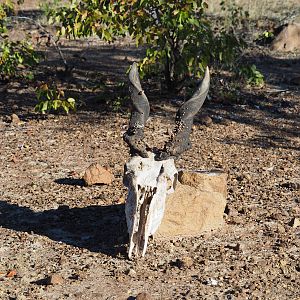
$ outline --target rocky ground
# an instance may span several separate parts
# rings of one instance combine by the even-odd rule
[[[69,54],[80,53],[87,58],[82,61],[74,60],[76,67],[72,78],[63,84],[86,104],[75,113],[66,116],[52,115],[45,117],[32,113],[34,102],[33,87],[22,82],[11,82],[5,92],[0,93],[0,273],[0,299],[44,299],[133,299],[142,291],[153,299],[300,299],[300,136],[300,87],[290,80],[300,75],[300,55],[273,54],[264,49],[251,57],[266,76],[266,86],[261,89],[246,88],[237,103],[209,97],[196,119],[191,138],[194,146],[176,162],[178,168],[209,170],[222,167],[228,174],[228,203],[224,216],[226,225],[219,231],[188,238],[158,239],[151,241],[145,258],[131,261],[127,259],[127,232],[124,213],[125,189],[122,184],[123,165],[129,157],[128,150],[122,141],[122,136],[128,125],[128,113],[126,109],[116,112],[104,101],[106,97],[81,86],[88,83],[86,79],[92,70],[105,79],[107,85],[114,80],[126,80],[123,74],[139,52],[125,44],[94,47],[92,40],[85,49],[83,43],[69,42],[65,47]],[[151,89],[147,92],[152,106],[151,116],[146,132],[148,144],[162,146],[174,124],[174,115],[182,97],[161,101],[159,90]],[[86,168],[94,161],[109,168],[116,178],[111,185],[84,186],[81,179]],[[53,66],[58,58],[50,50],[41,79],[56,75]],[[20,119],[10,119],[14,112]]]

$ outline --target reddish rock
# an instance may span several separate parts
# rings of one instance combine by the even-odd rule
[[[110,170],[101,166],[97,163],[94,163],[89,166],[85,172],[83,179],[85,181],[86,185],[101,184],[111,184],[114,178],[114,176],[110,171]]]
[[[7,279],[8,278],[14,278],[17,274],[16,270],[12,270],[10,271],[6,274]]]
[[[64,280],[60,275],[54,274],[46,278],[46,280],[45,280],[47,285],[56,285],[63,284],[64,282]]]

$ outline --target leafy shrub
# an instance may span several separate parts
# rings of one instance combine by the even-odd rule
[[[52,111],[58,111],[62,110],[67,113],[71,110],[75,111],[76,109],[76,100],[73,98],[62,98],[65,96],[63,90],[59,89],[55,86],[51,87],[48,86],[48,84],[43,84],[36,90],[36,94],[38,102],[38,103],[35,107],[35,111],[40,112],[43,114],[48,113]]]
[[[254,65],[249,65],[241,67],[239,71],[239,73],[240,77],[244,78],[247,83],[251,85],[261,86],[264,85],[264,77],[262,73],[257,69],[256,65],[252,64]]]
[[[68,6],[52,11],[49,16],[51,22],[57,22],[61,24],[58,34],[70,37],[86,37],[94,34],[111,43],[118,36],[130,35],[136,42],[136,46],[147,45],[146,56],[140,62],[141,76],[154,69],[164,73],[165,80],[169,89],[180,88],[185,80],[190,77],[200,77],[208,63],[212,61],[229,66],[233,65],[233,61],[244,45],[243,41],[236,36],[224,26],[222,30],[215,34],[210,23],[205,15],[205,11],[208,6],[207,2],[200,0],[174,0],[170,1],[162,0],[130,0],[126,1],[120,0],[113,1],[85,0],[78,1],[72,0]]]
[[[14,5],[12,1],[6,1],[0,5],[0,79],[8,79],[14,77],[23,77],[32,78],[32,73],[30,72],[31,66],[32,67],[39,62],[40,57],[29,42],[25,40],[19,41],[11,41],[8,32],[7,26],[8,18],[14,11]],[[19,0],[18,3],[22,3]]]
[[[6,79],[14,77],[23,77],[32,78],[32,73],[28,69],[29,69],[39,62],[40,57],[36,52],[33,47],[29,42],[25,41],[20,41],[12,42],[4,39],[0,46],[0,79]]]

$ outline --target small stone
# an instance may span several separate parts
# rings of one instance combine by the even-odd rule
[[[101,166],[97,163],[92,163],[87,169],[84,174],[83,179],[88,186],[95,184],[111,184],[114,179],[114,176],[108,168],[105,168]]]
[[[233,217],[235,217],[239,215],[239,214],[238,210],[233,207],[229,207],[227,206],[225,210],[225,212],[228,216]]]
[[[298,218],[294,218],[290,223],[293,228],[295,228],[299,226],[300,226],[300,219]]]
[[[205,116],[202,116],[200,122],[201,124],[206,126],[208,127],[212,125],[213,124],[213,120],[207,115],[203,115]]]
[[[278,223],[277,226],[277,228],[278,232],[283,234],[283,232],[284,234],[286,230],[285,230],[284,226]]]
[[[8,278],[14,278],[17,274],[16,270],[12,270],[10,271],[6,274],[7,279]]]
[[[138,294],[136,298],[136,300],[151,300],[152,298],[149,293],[143,292],[142,292]]]
[[[235,251],[240,251],[244,248],[243,247],[240,243],[233,243],[231,244],[227,244],[229,245],[225,246],[226,248],[231,249]]]
[[[204,283],[209,286],[217,286],[219,283],[216,279],[210,278],[208,279],[204,282]]]
[[[13,114],[11,116],[11,121],[13,124],[17,124],[21,123],[21,121],[18,116],[19,115]]]
[[[194,263],[192,258],[187,256],[180,259],[177,259],[176,263],[179,268],[183,269],[192,267],[193,263]]]
[[[57,285],[65,283],[64,282],[64,280],[60,275],[54,274],[50,276],[45,279],[46,286],[47,285]]]
[[[135,277],[136,275],[136,271],[134,269],[130,268],[131,269],[128,269],[126,273],[128,273],[126,274],[132,277]]]
[[[125,198],[124,197],[120,197],[117,203],[118,204],[124,204],[125,202]]]

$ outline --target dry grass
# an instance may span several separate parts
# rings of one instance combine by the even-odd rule
[[[284,1],[274,0],[230,0],[225,0],[229,5],[233,5],[234,3],[242,7],[244,10],[249,12],[250,18],[254,19],[269,18],[273,18],[281,20],[290,15],[296,14],[300,15],[300,9],[299,0],[288,0]],[[222,14],[220,7],[220,0],[211,0],[213,1],[208,1],[209,5],[209,12],[212,13]]]

